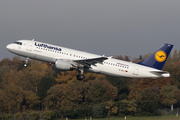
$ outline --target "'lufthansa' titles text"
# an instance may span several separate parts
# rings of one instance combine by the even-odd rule
[[[56,47],[45,44],[41,43],[36,43],[35,41],[35,46],[42,47],[54,50],[61,51],[61,48]]]

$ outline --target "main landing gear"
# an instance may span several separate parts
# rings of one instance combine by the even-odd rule
[[[77,80],[82,80],[86,77],[82,74],[78,74],[80,75],[77,75]]]
[[[77,75],[77,80],[82,80],[86,77],[83,75],[84,69],[84,68],[78,68],[79,75]]]

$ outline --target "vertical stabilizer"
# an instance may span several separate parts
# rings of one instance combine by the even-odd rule
[[[165,44],[160,48],[144,60],[138,63],[136,64],[138,64],[154,68],[161,70],[162,70],[163,67],[169,55],[169,54],[171,51],[173,47],[173,45],[169,44],[165,43],[167,44]]]

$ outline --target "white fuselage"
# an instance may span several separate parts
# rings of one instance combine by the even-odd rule
[[[77,60],[91,59],[94,58],[102,57],[102,56],[85,52],[67,48],[59,46],[52,45],[47,43],[37,42],[39,41],[23,40],[19,40],[19,42],[22,42],[22,45],[14,44],[14,43],[7,45],[7,49],[11,52],[24,57],[28,57],[29,58],[47,62],[52,63],[54,64],[57,59],[70,60],[72,61]],[[108,57],[108,59],[103,61],[103,63],[96,63],[96,65],[91,65],[91,68],[84,70],[86,71],[104,74],[107,75],[115,76],[120,77],[141,78],[151,78],[166,77],[171,76],[167,73],[163,74],[160,75],[151,73],[150,71],[162,71],[160,70],[145,66],[134,63],[124,61],[112,58],[113,57]]]

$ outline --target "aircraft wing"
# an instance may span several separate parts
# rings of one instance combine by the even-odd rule
[[[102,63],[103,61],[109,58],[106,57],[101,57],[97,58],[88,59],[80,60],[75,60],[73,61],[84,66],[89,67],[92,65],[96,66],[94,65],[97,63],[103,64]]]

